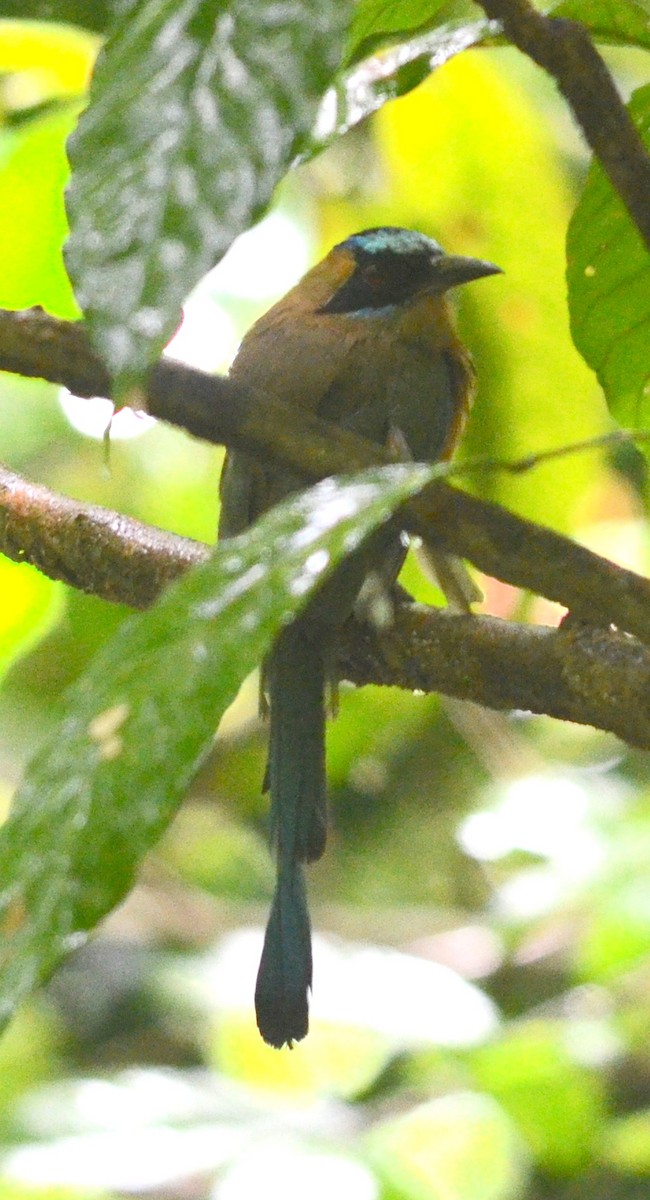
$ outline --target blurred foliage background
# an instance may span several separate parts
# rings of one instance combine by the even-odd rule
[[[266,756],[253,679],[231,710],[180,815],[147,863],[138,886],[93,942],[60,970],[45,994],[24,1007],[0,1043],[0,1195],[6,1200],[150,1196],[168,1200],[241,1200],[262,1189],[266,1196],[406,1200],[639,1200],[650,1190],[650,774],[646,757],[597,732],[515,713],[508,719],[460,704],[383,689],[344,690],[328,748],[333,832],[325,860],[309,872],[316,940],[312,1031],[292,1053],[265,1048],[255,1030],[251,995],[272,877],[260,787]],[[171,353],[209,370],[225,370],[244,330],[334,243],[355,229],[386,223],[417,227],[453,251],[492,259],[505,269],[502,281],[462,291],[458,321],[479,367],[480,391],[462,452],[513,457],[602,433],[611,425],[599,387],[571,342],[565,296],[563,239],[588,166],[582,146],[548,80],[512,50],[465,52],[285,181],[268,218],[242,239],[191,296]],[[40,305],[62,318],[78,315],[63,267],[65,138],[75,123],[99,41],[100,4],[83,26],[32,20],[0,21],[0,306]],[[61,394],[50,385],[2,375],[0,382],[1,457],[12,467],[53,488],[208,542],[216,530],[220,451],[126,412],[113,423],[108,460],[101,441],[111,410]],[[49,581],[27,567],[1,561],[0,799],[5,808],[25,762],[54,720],[59,695],[127,614]],[[638,570],[647,571],[646,481],[641,456],[631,450],[566,456],[522,476],[483,479],[483,493]],[[485,611],[555,623],[552,606],[485,579]],[[625,94],[648,76],[639,51],[610,50],[606,55]],[[406,584],[422,599],[433,593],[409,563]]]

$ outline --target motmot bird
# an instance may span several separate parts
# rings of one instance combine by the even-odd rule
[[[456,447],[474,394],[473,361],[457,335],[447,292],[454,286],[500,272],[497,266],[477,259],[446,254],[438,243],[417,231],[388,226],[362,230],[337,245],[255,324],[243,340],[229,373],[234,380],[311,412],[365,438],[400,449],[400,456],[428,462],[448,459]],[[326,841],[325,741],[326,683],[332,674],[336,632],[352,611],[368,576],[380,577],[388,589],[396,579],[405,553],[398,526],[389,522],[331,574],[300,616],[281,632],[265,664],[264,685],[270,711],[269,751],[265,785],[270,790],[272,836],[277,857],[277,878],[255,992],[257,1025],[265,1041],[278,1048],[302,1039],[308,1031],[308,999],[312,982],[311,934],[302,864],[320,858]],[[221,484],[220,539],[238,535],[274,504],[306,484],[297,474],[237,450],[226,455]]]

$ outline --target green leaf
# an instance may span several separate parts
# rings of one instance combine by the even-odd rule
[[[69,173],[64,150],[64,141],[73,126],[78,109],[69,105],[64,109],[27,122],[16,132],[3,132],[0,142],[0,259],[3,265],[0,277],[0,305],[9,308],[20,308],[40,304],[54,315],[64,318],[77,318],[79,314],[63,262],[62,249],[67,230],[62,194]]]
[[[281,5],[245,0],[138,0],[118,23],[99,57],[87,108],[69,145],[73,176],[67,199],[72,233],[66,253],[69,270],[95,342],[124,394],[157,357],[179,322],[180,305],[194,284],[220,257],[235,237],[259,217],[313,123],[316,105],[337,68],[352,0],[289,0]]]
[[[317,154],[335,138],[343,135],[386,103],[412,91],[433,71],[464,50],[480,46],[508,45],[499,21],[483,19],[471,22],[455,21],[436,26],[428,32],[412,33],[433,22],[441,5],[434,0],[413,0],[410,4],[396,0],[362,0],[352,22],[345,60],[346,66],[325,98],[313,136],[308,145],[309,155]],[[609,43],[650,48],[650,24],[648,10],[637,0],[618,0],[614,5],[607,0],[565,0],[548,15],[580,21],[588,27],[595,39]],[[371,53],[376,43],[385,40],[395,43],[395,38],[407,32],[411,35],[376,54]]]
[[[0,679],[18,658],[25,654],[45,636],[62,615],[64,601],[64,590],[62,585],[47,578],[28,565],[16,563],[0,556],[0,590],[3,600],[0,610]]]
[[[51,12],[57,22],[66,22],[73,26],[80,26],[87,29],[103,32],[114,18],[117,11],[123,6],[120,0],[56,0],[55,4],[46,5],[43,0],[0,0],[0,17],[33,18],[42,21],[46,11]]]
[[[531,1020],[504,1033],[502,1038],[475,1051],[473,1063],[478,1083],[496,1099],[515,1122],[542,1169],[564,1175],[583,1170],[592,1159],[595,1144],[601,1133],[605,1107],[603,1083],[595,1071],[588,1070],[572,1056],[566,1029],[560,1022]]]
[[[567,236],[567,275],[572,332],[575,344],[598,376],[613,415],[622,424],[637,427],[647,426],[650,419],[650,254],[623,204],[598,163],[593,162],[584,190],[570,223]],[[650,84],[635,93],[629,105],[630,112],[646,144],[650,149]]]
[[[371,1156],[388,1186],[389,1194],[402,1197],[406,1200],[515,1200],[523,1195],[526,1176],[526,1158],[524,1149],[509,1118],[490,1097],[469,1092],[458,1092],[421,1104],[406,1114],[373,1129],[370,1140]]]
[[[346,61],[351,62],[356,61],[363,55],[370,53],[380,41],[407,35],[431,25],[446,0],[359,0],[352,22],[346,49]]]
[[[383,42],[395,43],[399,39],[395,61],[401,63],[422,53],[428,37],[434,39],[452,26],[435,27],[437,16],[445,0],[359,0],[351,26],[346,49],[345,61],[350,66],[371,53]],[[639,0],[571,0],[564,0],[549,10],[548,16],[578,21],[588,28],[596,40],[614,44],[650,47],[649,9]],[[508,41],[501,33],[500,22],[474,22],[484,27],[484,37],[491,40],[497,36],[504,45]]]
[[[18,1098],[23,1094],[36,1089],[38,1085],[56,1074],[61,1068],[60,1060],[61,1039],[59,1029],[53,1012],[45,1005],[25,1005],[0,1042],[0,1111],[2,1115],[3,1141],[6,1136],[6,1122]],[[5,1200],[4,1183],[0,1169],[0,1192]]]
[[[650,12],[645,4],[635,0],[564,0],[549,11],[549,16],[578,21],[588,28],[595,40],[606,42],[610,44],[635,45],[644,48],[650,48]]]
[[[646,1108],[611,1121],[605,1131],[603,1140],[602,1159],[622,1174],[629,1173],[639,1175],[650,1176],[650,1108]]]
[[[306,145],[304,158],[319,152],[336,137],[343,135],[386,103],[412,91],[434,70],[462,51],[498,38],[502,26],[496,21],[481,20],[473,22],[452,22],[386,50],[344,71],[325,97],[312,137]]]
[[[610,820],[603,830],[603,841],[607,848],[607,854],[600,872],[586,898],[580,933],[574,951],[575,969],[579,980],[611,986],[613,981],[637,969],[650,953],[650,891],[647,886],[646,870],[650,851],[650,822],[645,811],[636,818],[631,812],[624,824]],[[644,795],[642,804],[647,807],[647,800]]]
[[[0,1019],[6,1020],[16,1002],[51,971],[64,954],[84,941],[85,933],[120,900],[131,885],[140,860],[171,819],[199,763],[209,749],[220,718],[247,674],[262,659],[279,628],[304,604],[311,591],[358,542],[441,469],[410,464],[375,470],[347,481],[330,480],[272,510],[245,535],[221,544],[210,561],[171,586],[151,611],[126,622],[70,692],[57,729],[30,766],[8,821],[0,833],[0,918],[3,934],[0,961]]]
[[[0,24],[0,73],[10,75],[28,73],[28,92],[32,103],[63,96],[78,96],[86,90],[91,70],[99,44],[98,39],[73,26],[45,20],[11,20],[1,19]],[[0,3],[0,18],[7,16],[7,5]],[[10,111],[13,106],[10,101],[8,105]],[[4,105],[8,98],[3,98]]]

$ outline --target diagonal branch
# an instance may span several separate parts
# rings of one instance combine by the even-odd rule
[[[380,634],[351,620],[346,627],[338,650],[341,675],[356,684],[375,683],[444,694],[499,709],[522,709],[599,727],[639,747],[650,748],[650,650],[628,635],[569,622],[558,630],[526,626],[489,617],[460,615],[416,605],[399,605],[392,625]],[[148,608],[165,585],[208,555],[208,546],[154,528],[102,508],[62,498],[6,469],[0,469],[0,547],[7,556],[36,566],[47,575],[104,598],[139,608]]]
[[[589,145],[598,158],[650,250],[650,158],[629,114],[624,105],[605,63],[593,44],[586,28],[578,22],[545,16],[533,7],[528,0],[478,0],[489,18],[500,20],[507,35],[514,44],[554,77],[560,90],[568,102]]]

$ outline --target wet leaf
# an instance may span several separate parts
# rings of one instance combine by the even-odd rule
[[[315,108],[337,67],[350,8],[349,0],[290,0],[282,5],[236,0],[137,0],[117,23],[98,60],[88,106],[69,145],[74,176],[67,196],[71,228],[66,260],[92,336],[123,393],[138,382],[178,325],[181,303],[197,280],[217,261],[235,237],[260,216],[314,120]]]
[[[598,376],[613,415],[623,425],[645,427],[650,419],[650,254],[623,204],[598,163],[593,162],[582,196],[574,212],[567,235],[567,275],[572,334],[577,347]],[[636,91],[630,103],[630,112],[646,144],[650,148],[650,84]]]
[[[369,0],[367,4],[360,4],[351,27],[345,67],[323,101],[313,136],[306,147],[311,156],[379,109],[388,101],[404,96],[418,86],[430,73],[461,52],[472,47],[507,45],[500,21],[484,20],[446,22],[424,32],[413,32],[427,23],[433,24],[439,6],[435,1],[413,0],[412,5]],[[625,0],[612,4],[607,0],[563,0],[548,15],[580,21],[588,27],[596,41],[650,48],[650,24],[647,10],[636,0]],[[392,43],[375,54],[371,52],[375,44],[383,40]],[[404,40],[394,41],[401,34],[410,34]]]
[[[68,694],[61,718],[50,739],[32,763],[0,837],[2,951],[0,955],[0,1018],[6,1020],[16,1002],[51,970],[123,896],[133,882],[138,863],[169,822],[201,760],[210,747],[218,721],[247,674],[265,654],[274,635],[343,556],[436,472],[436,468],[404,465],[372,471],[347,482],[328,481],[274,509],[247,534],[221,545],[209,562],[173,585],[150,611],[127,622]]]
[[[308,157],[318,152],[336,137],[343,135],[386,103],[413,90],[434,70],[462,51],[498,36],[501,28],[499,22],[480,20],[473,22],[451,22],[385,50],[344,71],[323,100],[313,135],[305,147],[304,156]]]
[[[436,18],[443,5],[443,0],[360,0],[351,25],[346,52],[346,62],[350,66],[371,54],[382,42],[401,43],[396,49],[395,60],[404,62],[426,43],[427,38],[435,38],[451,26],[445,25],[436,28]],[[563,0],[548,10],[548,16],[578,21],[588,28],[595,39],[613,44],[634,45],[646,48],[650,47],[650,29],[648,8],[638,0],[570,0]],[[484,37],[492,37],[501,30],[498,22],[474,22],[475,27],[484,26]],[[499,37],[500,42],[507,43],[506,37]],[[464,28],[473,27],[467,23]]]

